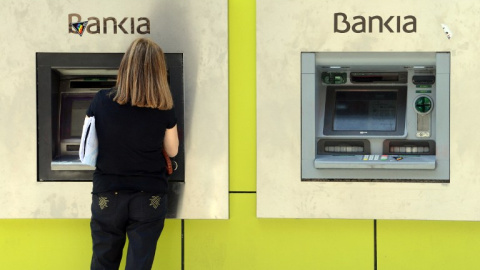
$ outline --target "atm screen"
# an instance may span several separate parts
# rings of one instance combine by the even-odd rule
[[[86,107],[87,109],[89,105],[91,101],[92,100],[73,100],[72,107],[71,120],[71,124],[70,133],[71,137],[81,137],[83,124],[86,114]]]
[[[406,87],[402,86],[392,87],[328,87],[326,99],[324,131],[324,135],[360,135],[364,136],[375,135],[373,136],[384,135],[388,136],[397,135],[403,135],[405,131],[406,93]]]
[[[335,109],[333,117],[333,130],[340,131],[354,130],[359,131],[363,130],[378,131],[395,131],[397,119],[396,113],[397,91],[337,91],[335,99]]]
[[[80,139],[82,132],[83,125],[87,110],[95,94],[96,93],[64,93],[62,96],[61,102],[60,137],[62,140],[67,139],[73,139],[77,138]]]

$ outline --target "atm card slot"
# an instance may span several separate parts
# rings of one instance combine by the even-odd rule
[[[416,75],[412,77],[412,83],[416,85],[431,85],[435,83],[435,76],[433,75]]]

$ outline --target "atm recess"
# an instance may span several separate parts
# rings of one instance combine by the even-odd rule
[[[37,181],[91,181],[94,168],[80,163],[78,156],[79,141],[86,110],[96,92],[102,89],[109,89],[115,85],[117,70],[124,53],[37,53],[36,57],[37,71],[37,171]],[[184,130],[184,93],[183,70],[183,55],[179,53],[169,54],[165,54],[168,70],[168,77],[176,109],[178,130],[180,139],[179,154],[174,158],[179,167],[170,177],[170,181],[179,182],[184,182],[185,174],[185,160],[183,136]]]

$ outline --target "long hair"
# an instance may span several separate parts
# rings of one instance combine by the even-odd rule
[[[173,100],[167,80],[167,69],[164,54],[162,50],[156,43],[149,39],[144,38],[140,38],[133,41],[124,55],[120,64],[115,88],[116,92],[113,100],[122,105],[130,103],[130,105],[140,107],[145,107],[163,110],[167,110],[173,108]]]

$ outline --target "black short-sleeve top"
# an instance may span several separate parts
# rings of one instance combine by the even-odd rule
[[[111,89],[99,91],[93,99],[86,113],[89,117],[94,116],[99,146],[96,168],[93,178],[93,193],[98,193],[112,191],[142,191],[156,193],[168,193],[168,188],[165,161],[162,153],[165,131],[175,126],[177,122],[174,109],[164,110],[132,106],[128,104],[122,106],[113,100],[114,93]]]

